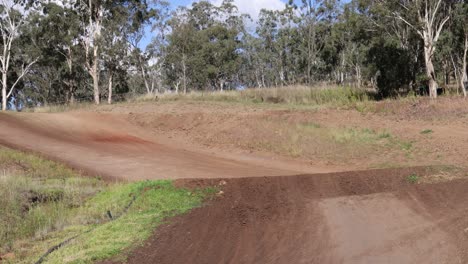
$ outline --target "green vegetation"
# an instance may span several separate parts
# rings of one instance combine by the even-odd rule
[[[99,180],[91,178],[80,178],[77,173],[59,164],[42,159],[36,156],[6,149],[0,147],[0,169],[4,170],[0,177],[0,230],[0,252],[11,250],[15,241],[19,239],[32,238],[41,239],[49,233],[60,229],[69,224],[69,220],[72,209],[80,206],[86,199],[104,188],[104,184]]]
[[[314,158],[319,158],[328,160],[349,162],[353,158],[363,158],[377,154],[399,155],[406,154],[412,151],[413,143],[400,138],[385,130],[379,130],[367,128],[353,127],[337,127],[329,126],[311,121],[299,123],[295,121],[289,121],[281,119],[268,119],[256,123],[254,128],[264,135],[261,139],[254,137],[251,138],[247,137],[237,143],[244,148],[272,152],[293,157]]]
[[[341,143],[348,143],[352,142],[361,143],[374,143],[382,139],[387,139],[391,138],[391,134],[387,132],[378,132],[374,130],[370,129],[363,129],[347,128],[339,129],[331,131],[331,135],[336,142]]]
[[[431,134],[433,133],[433,130],[429,129],[424,129],[426,130],[422,130],[420,133],[424,135]]]
[[[91,231],[86,233],[79,237],[69,245],[55,252],[48,257],[46,263],[92,263],[97,260],[103,260],[118,255],[124,249],[137,245],[151,235],[155,227],[162,222],[165,218],[186,212],[192,208],[200,205],[206,192],[201,191],[191,192],[187,190],[175,188],[170,181],[148,181],[137,183],[123,185],[103,193],[90,200],[84,208],[99,215],[99,212],[105,212],[105,209],[109,208],[108,204],[110,200],[114,200],[114,196],[127,199],[122,199],[114,205],[121,205],[113,211],[113,215],[119,215],[119,209],[128,204],[129,201],[133,195],[138,195],[133,205],[129,208],[128,212],[116,220],[98,226]],[[82,232],[90,228],[83,226]]]
[[[0,246],[0,254],[13,253],[15,259],[9,260],[15,263],[33,263],[50,248],[70,238],[78,237],[46,258],[46,263],[89,263],[115,256],[132,245],[136,245],[144,240],[153,232],[154,228],[168,217],[183,213],[201,204],[205,196],[213,192],[211,189],[191,191],[174,187],[171,181],[147,181],[135,183],[121,183],[107,184],[98,179],[81,177],[78,173],[56,163],[42,159],[37,156],[0,148],[0,167],[4,172],[0,177]]]
[[[419,176],[415,174],[410,174],[412,175],[409,175],[406,179],[409,183],[414,184],[418,183],[420,179],[420,177]]]
[[[342,1],[285,1],[282,9],[272,10],[266,4],[256,13],[243,14],[244,6],[236,6],[239,2],[231,0],[220,1],[216,4],[209,0],[195,1],[189,5],[176,6],[170,1],[141,1],[135,0],[97,1],[90,5],[87,1],[77,1],[72,5],[62,5],[53,1],[30,1],[4,2],[0,9],[1,18],[14,24],[0,23],[3,41],[0,45],[7,60],[0,67],[6,74],[2,76],[3,87],[2,110],[15,106],[31,107],[92,102],[99,104],[106,99],[110,103],[145,94],[181,93],[223,91],[239,88],[261,88],[297,86],[340,86],[345,92],[333,88],[316,94],[315,89],[305,88],[302,95],[296,98],[282,95],[262,96],[259,91],[245,93],[246,101],[278,103],[284,100],[293,104],[345,104],[365,100],[363,90],[371,90],[380,98],[427,95],[437,97],[438,83],[450,94],[461,95],[467,77],[465,49],[468,38],[468,4],[463,0],[448,1],[432,0],[403,2],[358,0]],[[359,103],[355,106],[358,111],[368,111],[368,105]],[[219,100],[233,100],[228,94],[215,98]],[[391,31],[386,30],[387,25],[396,25]],[[357,92],[345,87],[358,87]],[[153,41],[145,43],[143,36]],[[254,18],[254,23],[249,22],[248,16]],[[204,100],[210,100],[209,96],[202,95]],[[427,47],[428,53],[421,46]]]

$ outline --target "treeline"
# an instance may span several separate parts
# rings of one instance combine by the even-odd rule
[[[73,103],[78,100],[100,102],[137,94],[203,90],[210,91],[251,87],[267,87],[303,84],[332,83],[340,85],[375,88],[382,97],[393,96],[401,92],[427,92],[433,97],[437,97],[437,88],[451,86],[466,95],[468,43],[468,0],[354,0],[344,3],[337,0],[311,0],[291,1],[280,11],[262,10],[255,21],[247,15],[240,13],[232,0],[226,0],[218,7],[207,1],[194,2],[190,7],[171,7],[169,3],[162,0],[51,0],[32,1],[28,0],[0,0],[0,32],[1,36],[0,65],[2,76],[2,108],[55,103]]]

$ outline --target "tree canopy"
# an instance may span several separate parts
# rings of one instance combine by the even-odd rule
[[[190,6],[175,7],[163,0],[70,0],[62,1],[46,0],[34,1],[0,0],[0,30],[2,50],[0,55],[3,109],[31,105],[43,105],[51,103],[73,103],[77,101],[93,101],[99,104],[104,97],[111,104],[113,98],[120,100],[126,96],[147,93],[205,91],[220,91],[245,87],[267,87],[324,83],[373,89],[382,97],[394,96],[405,92],[426,93],[436,98],[440,87],[457,89],[466,96],[468,43],[468,0],[397,0],[387,1],[355,0],[344,2],[337,0],[314,0],[288,1],[282,10],[261,9],[256,22],[246,14],[240,13],[233,0],[225,0],[218,6],[209,1],[196,1]]]

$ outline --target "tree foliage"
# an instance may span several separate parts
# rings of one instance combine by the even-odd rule
[[[78,100],[101,102],[101,98],[106,98],[110,104],[113,97],[120,99],[131,94],[167,92],[214,91],[244,87],[268,87],[300,84],[311,85],[324,82],[341,85],[372,88],[382,97],[394,96],[404,92],[430,93],[435,98],[438,87],[455,87],[466,96],[468,43],[468,2],[464,0],[443,1],[439,0],[355,0],[343,2],[338,0],[304,0],[287,2],[282,10],[262,9],[254,22],[248,15],[240,13],[233,0],[225,0],[217,6],[210,1],[197,1],[187,7],[176,7],[163,0],[50,0],[32,1],[2,0],[0,5],[1,25],[2,64],[2,98],[11,108],[29,105],[42,105],[52,103],[73,103]]]

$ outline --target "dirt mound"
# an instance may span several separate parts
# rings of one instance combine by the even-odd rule
[[[290,175],[297,174],[299,170],[285,168],[273,161],[267,161],[261,164],[246,156],[242,160],[223,157],[208,153],[173,145],[145,132],[142,128],[132,125],[119,115],[89,113],[36,114],[0,114],[0,144],[18,149],[36,152],[54,160],[66,163],[72,167],[92,174],[115,180],[171,179],[182,178],[213,178],[222,176],[229,177],[244,177]]]
[[[180,185],[188,187],[217,186],[223,192],[203,206],[159,228],[154,235],[145,245],[131,253],[127,263],[414,263],[467,263],[466,249],[468,245],[465,231],[468,226],[468,211],[464,204],[468,196],[468,180],[429,185],[411,184],[406,177],[413,173],[423,174],[428,172],[421,168],[385,170],[298,176],[233,179],[190,180],[178,181]]]

